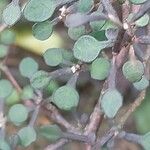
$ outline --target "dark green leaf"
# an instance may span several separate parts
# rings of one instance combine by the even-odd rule
[[[60,128],[56,125],[43,125],[45,126],[41,126],[39,130],[40,135],[41,135],[51,141],[55,141],[62,137],[62,132]]]

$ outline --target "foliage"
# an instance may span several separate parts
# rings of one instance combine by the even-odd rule
[[[131,134],[122,131],[125,123],[127,119],[131,114],[142,102],[145,96],[146,90],[149,86],[149,62],[150,55],[148,47],[150,43],[149,27],[150,15],[149,17],[150,4],[150,0],[130,0],[130,4],[123,0],[115,2],[108,0],[33,0],[25,1],[24,8],[21,1],[17,0],[12,0],[3,10],[2,17],[2,23],[0,27],[0,70],[2,74],[0,81],[0,149],[9,150],[12,146],[14,150],[19,146],[27,147],[38,140],[38,136],[45,137],[48,141],[57,143],[48,145],[47,149],[58,149],[67,143],[73,140],[86,143],[86,149],[100,149],[106,147],[110,149],[114,149],[114,140],[119,137],[139,144],[146,150],[150,150],[150,134],[146,129],[145,135]],[[6,62],[9,57],[9,50],[15,46],[15,34],[10,27],[16,25],[22,17],[32,25],[32,33],[38,42],[43,42],[51,37],[57,28],[56,24],[63,23],[71,40],[65,48],[60,48],[52,47],[44,50],[43,57],[43,61],[47,66],[47,70],[34,59],[28,56],[22,59],[18,67],[21,76],[27,79],[25,85],[19,85],[20,81],[13,76]],[[98,100],[89,118],[86,126],[82,122],[83,117],[78,115],[78,106],[80,109],[80,101],[82,101],[82,94],[78,86],[82,78],[80,78],[82,73],[89,74],[88,80],[91,81],[97,80],[98,84],[103,84]],[[130,84],[130,88],[138,93],[136,99],[132,102],[128,101],[131,105],[125,114],[118,119],[120,111],[123,107],[127,97],[122,89],[130,89],[124,83]],[[142,110],[138,109],[135,113],[137,125],[142,126],[147,116],[144,116],[143,110],[149,112],[149,107],[147,100],[145,104],[141,105]],[[37,118],[41,113],[54,121],[54,126],[50,123],[39,127],[36,123]],[[108,124],[112,126],[101,139],[97,132],[104,119],[108,120]],[[19,127],[19,131],[9,137],[5,134],[7,129],[6,124],[7,121]],[[75,126],[71,121],[67,121],[63,115],[68,113],[73,114],[72,119],[78,127]],[[62,80],[63,77],[63,84],[58,84],[57,80]],[[134,8],[138,9],[137,13],[134,12]],[[89,105],[88,101],[83,103]],[[8,104],[5,111],[5,104]],[[79,112],[84,114],[81,109]],[[17,140],[13,137],[17,136]]]

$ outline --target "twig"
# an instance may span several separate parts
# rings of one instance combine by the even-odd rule
[[[5,24],[1,24],[0,27],[0,33],[7,28],[7,25]]]
[[[53,144],[48,145],[44,150],[59,150],[57,149],[61,147],[70,141],[67,139],[60,139],[60,140]]]
[[[123,127],[125,123],[129,117],[136,109],[136,108],[140,106],[144,99],[146,94],[146,90],[143,90],[139,95],[137,99],[133,102],[126,113],[121,117],[119,122],[118,125],[119,128],[123,128]]]
[[[21,88],[15,79],[12,75],[7,66],[1,65],[0,64],[0,68],[5,74],[12,84],[16,89],[20,94],[22,90]]]

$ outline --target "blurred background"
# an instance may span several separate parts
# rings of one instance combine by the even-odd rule
[[[32,27],[33,23],[26,22],[23,17],[17,24],[10,29],[15,35],[14,42],[10,45],[9,50],[9,54],[7,58],[7,64],[11,72],[17,80],[22,87],[23,87],[29,84],[29,81],[21,76],[18,70],[18,66],[22,58],[29,56],[34,58],[40,65],[40,69],[45,70],[49,72],[57,68],[51,68],[45,65],[42,56],[43,52],[49,48],[56,48],[60,47],[65,48],[71,51],[74,41],[69,38],[67,34],[67,28],[64,27],[63,23],[59,23],[54,29],[53,35],[48,39],[44,41],[40,41],[34,38],[32,34]],[[80,103],[77,111],[83,124],[87,124],[87,119],[93,109],[93,108],[99,97],[101,88],[102,88],[103,82],[98,81],[90,78],[89,73],[85,72],[80,75],[77,85],[77,89],[80,95]],[[125,131],[136,133],[143,134],[150,131],[150,88],[148,88],[146,97],[142,105],[137,110],[128,120],[125,126]],[[130,103],[134,101],[138,93],[133,87],[133,86],[124,79],[121,73],[118,76],[117,85],[122,93],[124,93],[124,106],[119,113],[116,120],[120,118],[121,115],[125,113]],[[138,145],[133,144],[123,140],[117,140],[120,142],[116,142],[115,150],[141,150],[142,148]],[[42,137],[38,137],[38,140],[29,147],[25,148],[19,147],[18,150],[24,150],[22,149],[31,150],[35,150],[33,149],[41,150],[48,144],[51,142],[47,139]],[[61,78],[56,81],[52,80],[50,84],[47,89],[48,94],[51,95],[53,91],[57,89],[61,85],[63,85],[68,77],[64,77],[66,78]],[[80,150],[84,150],[83,145],[75,142],[67,145],[61,149],[68,150],[74,150],[78,149]],[[37,121],[37,125],[40,126],[46,124],[52,123],[50,120],[41,114]],[[99,135],[102,136],[110,127],[106,118],[99,130]],[[10,1],[6,0],[0,0],[0,23],[2,23],[2,19],[1,17],[2,11],[5,7]],[[73,123],[76,123],[71,113],[62,112],[66,119]],[[9,136],[17,130],[13,125],[7,124],[8,128],[7,132]],[[8,99],[8,108],[14,103],[19,101],[19,99],[13,96]],[[21,1],[22,7],[24,4],[24,0]]]

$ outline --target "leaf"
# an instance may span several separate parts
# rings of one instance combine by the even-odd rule
[[[1,44],[0,45],[0,58],[2,58],[6,56],[7,56],[8,52],[8,46]]]
[[[27,57],[23,59],[19,65],[19,69],[22,76],[30,78],[38,69],[38,65],[36,61],[33,59],[29,57]]]
[[[18,4],[16,4],[13,2],[12,2],[8,5],[7,6],[4,10],[2,16],[3,16],[3,20],[5,23],[6,24],[10,26],[14,25],[20,18],[21,16],[21,10]]]
[[[32,28],[32,32],[35,38],[39,39],[37,40],[43,40],[41,41],[48,39],[52,34],[53,30],[53,26],[50,21],[44,21],[46,22],[42,22],[34,24]]]
[[[12,105],[18,103],[20,100],[20,96],[16,90],[14,88],[12,92],[11,95],[8,95],[10,96],[6,98],[6,104],[8,105]]]
[[[0,37],[0,41],[4,44],[9,45],[13,43],[14,43],[15,39],[15,33],[11,30],[8,29],[4,30],[2,33],[1,31]]]
[[[60,64],[61,62],[62,64],[63,59],[62,52],[60,48],[53,48],[46,50],[46,51],[43,55],[44,59],[46,64],[50,66],[56,66]]]
[[[79,95],[77,91],[73,88],[69,86],[63,86],[59,88],[54,92],[52,102],[57,105],[60,109],[69,111],[70,110],[75,107],[77,107],[79,100]]]
[[[36,89],[42,89],[46,87],[49,83],[51,79],[51,78],[48,74],[47,72],[41,70],[39,71],[34,74],[33,75],[30,80],[31,84],[32,87]]]
[[[94,1],[92,0],[79,0],[78,5],[77,3],[77,8],[78,12],[82,13],[89,12],[94,4]]]
[[[69,28],[68,30],[68,34],[71,39],[76,40],[82,36],[82,35],[86,34],[85,26],[78,26],[80,27]]]
[[[26,107],[24,105],[20,104],[16,104],[12,106],[9,110],[8,116],[11,122],[12,122],[16,125],[20,125],[22,123],[27,120],[28,116],[28,111]]]
[[[148,0],[130,0],[131,3],[136,4],[141,4],[147,1]]]
[[[107,41],[100,41],[100,42],[96,40],[96,39],[91,36],[87,35],[80,37],[76,42],[73,49],[74,55],[74,57],[82,61],[86,62],[90,62],[94,60],[99,54],[102,49],[106,48],[108,44]]]
[[[34,128],[27,126],[29,127],[25,127],[20,130],[19,130],[18,134],[20,139],[21,145],[23,145],[25,147],[29,146],[29,145],[35,141],[37,137],[36,138],[36,133],[34,129]]]
[[[61,138],[62,136],[62,132],[60,128],[56,125],[44,125],[40,127],[39,131],[40,135],[41,135],[51,141],[55,141]]]
[[[58,83],[54,80],[51,80],[49,84],[46,89],[46,92],[49,94],[51,94],[56,91],[59,87]]]
[[[100,103],[101,101],[101,106],[104,112],[108,118],[114,118],[118,111],[121,107],[123,102],[123,98],[122,95],[117,91],[119,90],[113,89],[108,89],[104,94],[102,97]]]
[[[149,81],[144,75],[141,80],[138,82],[133,83],[134,87],[138,90],[141,91],[145,89],[149,86]]]
[[[98,58],[92,62],[91,69],[91,77],[94,79],[100,80],[104,80],[109,75],[110,65],[109,61],[107,59],[103,58]]]
[[[141,138],[140,144],[143,146],[144,150],[150,150],[150,132],[147,133],[143,136]]]
[[[144,73],[144,67],[142,63],[143,62],[141,62],[137,60],[133,61],[128,61],[124,64],[122,69],[123,73],[123,74],[126,78],[127,79],[131,82],[136,82],[142,79],[142,77]]]
[[[23,100],[32,99],[34,96],[33,88],[30,86],[25,86],[22,91],[21,93],[21,97]]]
[[[46,20],[52,16],[56,7],[57,7],[56,2],[55,0],[41,0],[43,1],[39,0],[41,1],[37,0],[30,0],[26,5],[25,9],[24,10],[24,15],[27,20],[34,22],[41,22]]]
[[[10,146],[8,144],[4,139],[0,139],[0,149],[3,150],[11,150]]]
[[[138,19],[135,23],[136,25],[140,27],[143,27],[149,24],[149,21],[150,19],[148,14],[143,15],[140,19]]]
[[[13,88],[11,84],[8,80],[3,79],[1,80],[0,81],[0,98],[7,98],[12,92]]]

